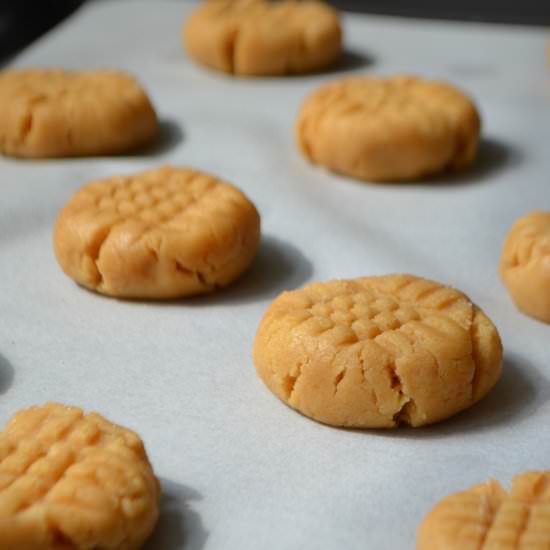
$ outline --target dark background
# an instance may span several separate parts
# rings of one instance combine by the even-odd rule
[[[513,2],[502,0],[330,0],[338,9],[359,13],[373,13],[428,18],[495,22],[544,26],[550,26],[550,0],[524,0]],[[0,62],[4,62],[35,39],[79,8],[86,0],[0,0]],[[125,23],[121,22],[121,32]]]
[[[11,56],[68,16],[84,3],[84,0],[0,0],[0,62],[5,62]]]
[[[512,2],[508,0],[333,0],[328,1],[341,9],[354,12],[387,14],[414,17],[495,22],[544,26],[550,26],[550,0],[521,0]]]

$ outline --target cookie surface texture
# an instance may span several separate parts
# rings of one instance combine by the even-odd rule
[[[211,0],[201,4],[185,23],[182,30],[183,44],[189,55],[201,64],[228,73],[246,76],[260,76],[305,73],[320,70],[336,62],[341,54],[342,35],[338,15],[331,7],[315,0],[293,1],[243,0]]]
[[[4,550],[75,550],[97,548],[108,550],[128,550],[140,548],[153,529],[159,513],[159,484],[154,475],[141,439],[132,431],[113,424],[96,413],[85,414],[78,408],[49,403],[20,411],[10,420],[0,435],[0,547]]]
[[[498,482],[493,480],[445,498],[425,517],[417,532],[417,550],[547,550],[550,546],[550,471],[528,472],[514,477],[511,491],[507,492]]]
[[[154,108],[142,87],[128,74],[115,71],[96,71],[68,72],[60,70],[8,70],[0,72],[0,150],[3,154],[17,157],[38,158],[117,154],[131,151],[150,142],[157,135],[158,123]]]
[[[59,214],[54,231],[54,247],[57,258],[65,273],[82,285],[101,293],[117,297],[163,299],[206,293],[229,284],[249,266],[255,256],[260,234],[260,219],[255,207],[239,189],[210,175],[186,168],[163,167],[129,176],[113,177],[89,183],[76,192]]]
[[[476,156],[481,124],[477,109],[470,99],[459,90],[446,83],[404,76],[386,78],[368,77],[341,80],[323,85],[305,99],[299,112],[295,127],[295,136],[299,148],[308,160],[338,173],[364,180],[383,182],[415,180],[449,170],[458,170],[470,165]]]
[[[254,347],[254,360],[258,374],[277,397],[305,415],[321,422],[336,426],[364,428],[392,427],[402,424],[420,426],[444,419],[478,401],[493,387],[500,375],[502,350],[498,332],[486,315],[462,293],[434,282],[409,275],[389,275],[311,284],[301,289],[281,294],[268,308],[259,326]]]
[[[499,269],[501,277],[517,307],[525,314],[550,324],[550,212],[535,211],[519,219],[515,222],[505,240],[500,260]]]

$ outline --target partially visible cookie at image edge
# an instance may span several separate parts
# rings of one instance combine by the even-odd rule
[[[306,73],[323,69],[333,64],[340,58],[342,47],[342,33],[337,12],[327,4],[314,0],[295,1],[247,0],[211,0],[201,4],[185,22],[182,31],[183,44],[189,55],[198,62],[211,68],[228,73],[245,76],[262,76]]]
[[[550,471],[532,471],[515,476],[512,483],[512,491],[506,491],[498,481],[492,480],[442,499],[423,520],[417,532],[417,550],[457,550],[500,549],[541,550],[550,548]]]
[[[228,285],[247,269],[255,257],[260,237],[260,217],[253,203],[236,187],[214,176],[193,169],[166,166],[126,176],[115,176],[89,183],[74,194],[59,214],[54,230],[54,248],[56,256],[65,273],[83,286],[104,294],[124,298],[168,299],[206,293]]]
[[[121,71],[65,71],[57,69],[0,70],[0,152],[6,155],[25,158],[46,158],[118,154],[132,151],[151,142],[158,134],[158,123],[155,111],[145,91],[133,77]]]
[[[477,402],[495,385],[501,374],[502,345],[496,328],[486,315],[461,292],[435,282],[409,275],[388,275],[310,284],[298,290],[282,293],[268,308],[257,331],[253,354],[258,375],[278,398],[310,418],[335,426],[362,428],[389,428],[403,424],[421,426],[445,419]]]
[[[470,165],[475,159],[479,141],[481,122],[476,106],[464,93],[450,84],[408,76],[388,77],[353,77],[324,84],[308,96],[302,103],[295,126],[295,135],[298,148],[308,160],[336,172],[359,179],[380,182],[394,182],[420,179],[448,171],[460,170]]]
[[[160,487],[148,459],[143,443],[136,433],[112,423],[96,413],[84,413],[81,409],[48,402],[45,406],[35,406],[17,412],[0,433],[0,548],[12,550],[39,550],[66,549],[83,550],[94,548],[109,550],[131,550],[140,548],[153,530],[159,514]]]
[[[509,293],[517,307],[526,314],[543,322],[550,323],[550,212],[534,211],[516,220],[505,239],[502,250],[499,266],[500,275]]]

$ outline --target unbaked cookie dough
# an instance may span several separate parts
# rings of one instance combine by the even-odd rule
[[[251,0],[211,0],[201,4],[184,24],[182,32],[183,44],[190,56],[203,65],[228,73],[246,76],[284,75],[317,71],[329,66],[337,61],[341,54],[342,34],[338,14],[328,5],[316,0],[291,1]]]
[[[131,550],[140,548],[151,533],[158,519],[160,488],[147,457],[143,443],[137,434],[125,428],[115,425],[96,413],[84,413],[81,409],[52,403],[36,406],[18,412],[0,433],[0,548],[7,550],[88,550],[94,548],[109,550]]]
[[[128,74],[117,71],[92,71],[70,72],[59,70],[28,69],[24,70],[6,70],[0,72],[0,152],[9,156],[33,158],[61,157],[117,154],[131,151],[152,141],[158,133],[158,123],[154,108],[142,87]]]
[[[417,532],[417,550],[545,550],[550,548],[550,471],[535,471],[524,473],[515,477],[512,484],[512,489],[509,493],[496,481],[492,480],[445,498],[425,517]]]
[[[250,265],[256,253],[260,234],[260,219],[256,208],[239,189],[213,176],[192,169],[167,166],[127,176],[117,176],[89,183],[76,192],[59,214],[54,231],[54,247],[57,258],[65,273],[82,285],[98,292],[116,297],[164,299],[207,293],[231,283]]]
[[[520,218],[515,222],[506,238],[504,243],[499,266],[500,275],[517,307],[525,314],[550,324],[550,212],[536,211]]]
[[[481,126],[479,114],[473,102],[459,90],[446,83],[405,76],[388,77],[356,77],[332,82],[323,85],[306,98],[301,107],[295,127],[295,136],[299,148],[306,158],[335,172],[363,180],[379,182],[415,180],[449,170],[459,170],[471,164],[476,156]]]
[[[409,275],[389,275],[311,284],[301,289],[283,293],[268,307],[257,332],[253,354],[258,374],[276,396],[308,417],[330,425],[361,428],[387,428],[405,424],[416,427],[442,420],[470,406],[484,396],[495,384],[500,376],[502,351],[498,332],[486,315],[461,292],[434,282]]]

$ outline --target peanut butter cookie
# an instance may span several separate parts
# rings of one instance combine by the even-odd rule
[[[295,128],[296,141],[300,150],[311,162],[324,166],[335,172],[363,180],[380,181],[414,180],[449,170],[459,170],[471,164],[476,155],[480,131],[480,119],[476,107],[468,97],[449,84],[412,77],[399,76],[389,78],[365,77],[340,80],[322,86],[305,99],[298,116]]]
[[[164,167],[128,176],[117,176],[89,183],[73,195],[58,217],[54,231],[54,247],[57,258],[65,273],[82,285],[101,293],[118,297],[163,299],[206,293],[227,285],[237,278],[250,264],[255,256],[260,234],[260,218],[255,207],[240,190],[216,177],[187,168]]]
[[[301,289],[281,294],[269,307],[260,324],[254,345],[254,360],[258,374],[277,397],[305,415],[324,423],[339,426],[365,428],[393,427],[402,424],[420,426],[442,420],[468,407],[483,397],[494,385],[500,376],[502,350],[498,332],[487,316],[462,293],[434,282],[409,275],[391,275],[311,284]]]
[[[155,526],[159,512],[159,484],[154,475],[141,439],[134,432],[113,424],[96,413],[85,414],[78,408],[50,403],[44,406],[33,407],[18,412],[0,434],[0,548],[7,550],[88,550],[94,548],[109,550],[128,550],[140,548]]]
[[[144,90],[131,76],[122,72],[102,71],[67,72],[61,70],[8,70],[0,72],[0,152],[17,157],[37,158],[116,154],[130,151],[151,141],[157,134],[158,126],[156,114]]]
[[[417,550],[545,550],[550,548],[550,471],[524,473],[515,477],[512,484],[512,490],[509,494],[497,481],[492,480],[445,498],[427,515],[418,529],[417,538]]]
[[[212,0],[201,4],[185,23],[182,32],[183,44],[190,56],[200,63],[217,70],[238,75],[280,75],[311,72],[322,69],[334,63],[341,55],[342,34],[338,15],[330,6],[316,0],[293,1],[249,0]]]
[[[535,211],[515,221],[504,243],[499,267],[500,275],[517,307],[526,314],[550,324],[550,212]]]

